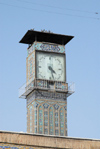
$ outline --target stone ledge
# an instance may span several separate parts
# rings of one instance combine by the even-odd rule
[[[84,149],[82,148],[89,149],[100,149],[100,140],[98,139],[76,138],[69,137],[53,136],[42,135],[38,134],[39,135],[35,134],[31,134],[22,132],[14,132],[4,131],[0,131],[0,143],[11,144],[19,145],[24,146],[30,146],[42,148],[64,148],[68,149],[66,148]]]

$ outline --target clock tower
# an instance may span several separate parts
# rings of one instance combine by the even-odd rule
[[[27,132],[30,133],[43,134],[50,135],[63,136],[67,136],[67,97],[73,93],[74,91],[73,87],[73,83],[69,85],[66,81],[66,62],[65,45],[74,37],[72,36],[64,35],[52,33],[51,32],[28,30],[21,40],[20,39],[20,43],[28,44],[27,52],[26,65],[26,81],[25,85],[20,88],[19,91],[19,97],[21,98],[25,98],[27,102]]]

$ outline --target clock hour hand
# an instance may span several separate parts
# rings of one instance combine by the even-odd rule
[[[48,66],[48,68],[51,72],[56,74],[56,73],[52,68],[51,66]]]

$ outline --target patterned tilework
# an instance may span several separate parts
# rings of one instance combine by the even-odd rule
[[[47,81],[43,81],[37,80],[37,87],[45,87],[46,89],[47,85]]]
[[[43,93],[37,98],[36,99],[36,94],[34,97],[33,95],[34,99],[30,94],[28,100],[30,100],[31,101],[26,103],[28,103],[27,107],[28,111],[28,115],[27,120],[28,120],[28,124],[27,126],[29,131],[28,132],[43,134],[58,135],[62,136],[66,136],[67,134],[67,101],[65,100],[50,99],[50,100],[46,98],[47,99],[43,98],[45,99],[40,98],[43,94]],[[33,111],[32,113],[31,111],[31,107]],[[36,93],[35,91],[34,94]]]
[[[62,93],[49,92],[43,91],[36,91],[34,92],[35,96],[35,99],[44,99],[48,100],[52,101],[50,100],[59,101],[57,100],[62,101],[66,101],[66,94]],[[33,94],[33,93],[32,92],[32,94]]]
[[[64,136],[64,111],[62,107],[60,110],[60,135],[63,136]]]
[[[58,110],[59,106],[60,105],[54,104],[54,109],[57,110]]]
[[[49,51],[63,53],[65,53],[65,46],[64,45],[60,45],[51,43],[50,44],[48,43],[36,42],[35,41],[31,47],[27,49],[27,56],[30,55],[36,48],[36,50]]]
[[[57,124],[59,124],[58,119],[58,111],[56,111],[55,114],[55,135],[59,135],[59,130],[58,129],[59,125]]]
[[[35,93],[30,94],[27,98],[27,105],[31,103],[35,98]]]
[[[48,111],[44,111],[44,127],[47,126],[48,126]]]
[[[30,115],[29,106],[27,106],[27,132],[30,132]]]
[[[26,66],[27,72],[27,85],[28,85],[34,80],[35,74],[35,51],[34,51],[27,57],[26,62],[27,68]]]
[[[39,105],[36,101],[34,104],[34,132],[37,133],[37,126],[38,128],[37,123],[37,118],[38,120],[37,116],[38,110],[38,105]]]
[[[32,104],[29,108],[30,114],[30,133],[32,133]]]
[[[24,147],[26,146],[22,147],[24,146],[11,145],[0,145],[0,149],[35,149],[30,147]]]
[[[53,107],[50,107],[49,112],[49,134],[52,135],[54,134],[54,123],[53,125],[54,122],[53,121],[54,117],[53,119],[54,114],[53,111]]]
[[[34,132],[37,133],[37,109],[34,110],[35,123],[35,128]]]
[[[33,101],[31,100],[40,99],[46,99],[49,103],[52,99],[54,102],[59,100],[60,101],[66,101],[66,94],[62,93],[49,92],[43,91],[36,91],[32,92],[29,96],[28,94],[27,100],[27,104],[29,104]],[[62,104],[63,106],[63,103],[59,103]],[[40,102],[42,102],[41,100]]]
[[[34,44],[28,48],[27,49],[27,57],[29,55],[33,52],[34,48]]]
[[[65,116],[65,134],[67,137],[67,106],[68,105],[64,106]]]
[[[39,133],[42,134],[43,134],[43,110],[42,106],[39,106]]]
[[[44,109],[47,109],[49,106],[49,104],[45,103],[43,105]]]
[[[35,44],[35,48],[36,50],[49,51],[63,53],[65,53],[65,46],[61,45],[52,44],[46,43],[36,42],[38,43],[33,43]]]
[[[65,113],[65,130],[66,128],[65,132],[65,136],[67,136],[67,110]]]
[[[33,147],[27,146],[17,145],[9,144],[3,143],[5,144],[1,143],[0,144],[0,149],[46,149],[42,147]],[[45,148],[48,149],[50,148]]]
[[[59,82],[55,82],[55,89],[69,90],[68,89],[68,84],[66,83]]]
[[[27,106],[27,124],[28,128],[27,126],[27,132],[32,133],[33,125],[33,103],[31,103],[31,104]]]
[[[48,111],[46,109],[44,112],[44,134],[48,134]]]

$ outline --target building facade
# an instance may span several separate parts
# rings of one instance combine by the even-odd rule
[[[66,59],[65,46],[73,37],[74,36],[70,36],[57,34],[52,33],[29,30],[24,36],[21,40],[20,43],[25,43],[29,45],[27,49],[26,68],[26,84],[19,90],[21,91],[22,90],[24,92],[21,92],[20,97],[22,98],[26,98],[27,102],[27,132],[30,133],[43,134],[61,136],[67,136],[67,97],[73,93],[74,92],[73,88],[73,84],[69,85],[66,81]]]
[[[94,139],[75,138],[60,136],[56,137],[58,136],[39,135],[38,133],[37,135],[33,134],[13,132],[8,132],[0,131],[0,149],[100,149],[100,140]]]

